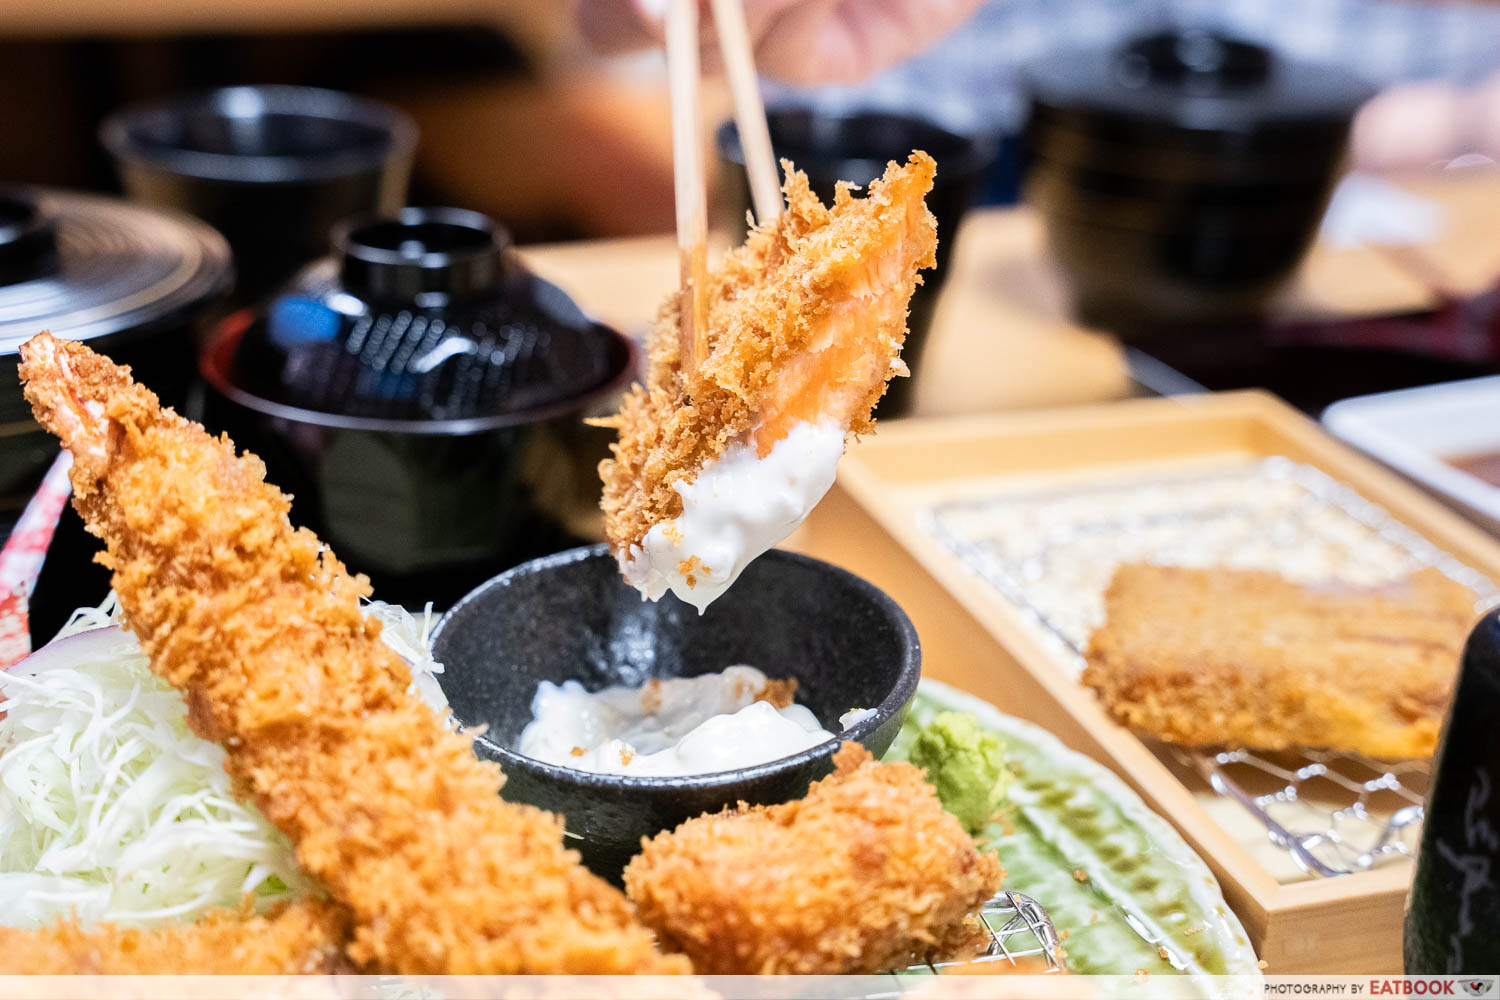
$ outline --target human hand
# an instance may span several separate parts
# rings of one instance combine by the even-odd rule
[[[964,22],[984,0],[743,0],[758,72],[784,82],[805,85],[854,82],[917,54]],[[578,15],[582,32],[597,49],[615,52],[661,43],[666,0],[580,0]],[[701,21],[704,33],[703,62],[707,69],[719,65],[712,19],[706,5]]]
[[[1470,89],[1439,81],[1417,81],[1398,84],[1377,95],[1361,109],[1355,119],[1351,137],[1352,159],[1359,169],[1394,172],[1431,170],[1471,154],[1500,162],[1500,71]]]

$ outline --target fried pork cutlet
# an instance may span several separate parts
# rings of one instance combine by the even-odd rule
[[[34,931],[0,927],[0,975],[56,975],[79,974],[126,975],[175,974],[194,975],[230,972],[243,975],[289,975],[334,973],[346,969],[343,948],[347,933],[346,912],[334,903],[300,902],[264,916],[220,910],[193,924],[144,931],[105,925],[85,930],[66,920]]]
[[[1134,564],[1119,567],[1105,596],[1107,620],[1089,639],[1084,679],[1118,720],[1164,740],[1191,745],[1231,745],[1273,750],[1301,746],[1334,748],[1380,757],[1421,757],[1433,753],[1465,638],[1476,617],[1474,593],[1435,570],[1425,570],[1386,586],[1300,585],[1269,572],[1182,568]]]
[[[625,870],[625,887],[644,921],[655,928],[665,946],[682,950],[702,974],[833,974],[880,971],[910,965],[915,956],[963,954],[984,935],[973,914],[998,891],[1004,874],[994,854],[981,853],[956,819],[945,811],[920,770],[906,763],[876,763],[860,745],[846,742],[835,756],[836,773],[812,785],[804,799],[770,807],[742,807],[693,819],[647,842]]]
[[[119,367],[81,345],[42,334],[23,344],[21,374],[36,418],[72,451],[74,502],[90,531],[102,538],[127,625],[140,637],[153,671],[184,692],[194,732],[223,746],[237,790],[293,841],[299,861],[349,913],[353,936],[347,953],[361,969],[416,973],[473,973],[686,971],[684,959],[661,956],[621,893],[586,871],[562,844],[563,822],[551,814],[498,799],[503,775],[417,696],[408,694],[409,674],[357,607],[369,581],[351,576],[311,532],[290,527],[288,497],[264,482],[263,463],[170,411]]]
[[[629,579],[653,597],[661,595],[638,576],[647,533],[682,516],[685,502],[679,488],[693,483],[706,465],[737,445],[762,460],[798,426],[829,424],[835,432],[833,461],[842,452],[843,433],[870,431],[872,410],[893,374],[907,372],[899,354],[906,334],[907,307],[922,268],[935,266],[936,224],[924,202],[937,166],[927,154],[915,151],[903,167],[893,163],[862,199],[842,184],[830,209],[813,194],[804,175],[787,168],[787,209],[773,224],[758,229],[707,278],[706,355],[685,371],[679,348],[679,299],[674,293],[663,307],[651,341],[648,380],[628,393],[617,416],[598,422],[619,431],[612,458],[601,463],[606,534]],[[677,577],[672,588],[687,601],[695,588],[727,586],[738,569],[724,552],[703,552],[690,540],[672,536],[671,552],[657,556],[656,577]],[[790,511],[778,537],[784,537],[806,511]]]

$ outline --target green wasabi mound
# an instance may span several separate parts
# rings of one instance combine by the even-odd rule
[[[945,809],[956,817],[972,834],[978,834],[1003,805],[1010,777],[1005,761],[1003,743],[995,733],[983,729],[971,714],[944,710],[918,728],[905,750],[905,756],[913,765],[925,769],[928,781],[934,786]]]

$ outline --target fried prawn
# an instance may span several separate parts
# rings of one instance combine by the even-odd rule
[[[90,530],[101,538],[127,623],[150,656],[152,670],[185,693],[193,730],[224,747],[236,789],[293,840],[301,866],[321,881],[348,915],[353,933],[347,954],[360,968],[408,973],[596,973],[686,971],[684,959],[661,956],[622,894],[579,866],[576,853],[564,849],[559,817],[497,798],[504,776],[408,689],[407,670],[357,608],[369,582],[350,575],[312,533],[290,526],[288,497],[264,482],[264,464],[172,412],[121,369],[83,346],[42,334],[23,345],[21,372],[35,416],[73,452],[74,502]]]
[[[66,920],[31,931],[0,926],[0,975],[148,975],[165,973],[190,975],[232,972],[243,975],[294,975],[337,972],[346,967],[343,951],[347,931],[345,910],[328,902],[309,901],[292,904],[264,916],[220,909],[193,924],[146,930],[105,925],[86,929]]]

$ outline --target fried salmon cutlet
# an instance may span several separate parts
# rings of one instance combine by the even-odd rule
[[[924,201],[937,167],[927,154],[915,151],[905,165],[892,164],[861,199],[843,184],[828,208],[811,191],[805,176],[787,167],[787,209],[775,222],[758,229],[707,278],[706,355],[685,366],[679,339],[679,298],[674,293],[664,306],[651,339],[647,382],[628,393],[617,416],[598,422],[619,430],[612,457],[601,464],[606,535],[627,579],[652,600],[670,590],[701,609],[731,584],[746,563],[786,536],[828,489],[847,434],[871,430],[871,412],[893,375],[907,373],[899,354],[905,338],[908,303],[923,268],[935,266],[936,224]],[[770,475],[765,498],[756,498],[751,478]]]
[[[693,819],[648,841],[625,870],[626,892],[666,946],[682,950],[704,974],[834,974],[878,971],[909,966],[915,956],[964,954],[985,936],[973,914],[999,890],[1004,874],[994,854],[982,853],[955,817],[946,812],[920,770],[906,763],[877,763],[860,745],[847,741],[835,755],[836,773],[812,785],[804,799],[767,807],[741,807]]]
[[[21,373],[34,414],[73,454],[74,503],[90,531],[100,537],[126,623],[139,637],[154,672],[184,693],[192,730],[224,748],[236,791],[293,841],[300,867],[319,880],[348,917],[352,936],[347,953],[359,969],[403,973],[682,972],[687,961],[660,954],[621,893],[585,870],[564,846],[559,817],[498,798],[504,775],[409,688],[409,672],[358,607],[369,581],[351,576],[311,532],[291,528],[288,497],[264,482],[264,464],[160,405],[121,368],[81,345],[42,334],[23,344]]]
[[[1477,615],[1475,593],[1431,568],[1385,586],[1302,585],[1268,572],[1130,564],[1119,567],[1105,596],[1107,621],[1090,637],[1083,678],[1117,720],[1167,741],[1191,745],[1229,745],[1271,750],[1306,746],[1346,750],[1378,757],[1421,757],[1433,754],[1466,636]]]

